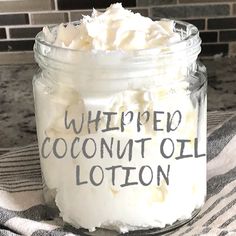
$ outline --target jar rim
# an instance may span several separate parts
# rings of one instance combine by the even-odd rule
[[[48,42],[44,39],[43,31],[41,31],[37,34],[35,38],[34,50],[36,53],[36,47],[41,46],[48,47],[52,49],[59,50],[66,52],[74,53],[89,54],[94,54],[95,51],[97,55],[98,54],[107,54],[111,55],[120,52],[130,54],[144,55],[147,54],[158,53],[158,56],[163,56],[175,53],[181,51],[186,51],[190,48],[192,48],[191,52],[199,54],[201,50],[200,43],[201,45],[201,40],[199,34],[198,28],[192,24],[184,21],[174,20],[174,26],[178,25],[183,27],[187,29],[187,34],[184,38],[179,41],[168,44],[161,48],[162,50],[158,47],[148,48],[142,49],[128,50],[128,51],[120,49],[121,50],[85,50],[79,49],[65,48],[52,44]],[[81,21],[73,21],[72,24],[78,25]],[[59,25],[54,25],[49,27],[51,30]],[[163,18],[159,20],[171,20],[169,19]],[[179,30],[184,32],[181,29]]]

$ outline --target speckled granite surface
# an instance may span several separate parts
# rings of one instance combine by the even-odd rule
[[[4,147],[17,146],[22,145],[29,144],[36,141],[35,128],[35,122],[33,101],[32,88],[32,79],[33,75],[37,69],[36,65],[23,65],[18,66],[0,66],[0,147]]]
[[[30,144],[36,141],[35,121],[32,90],[32,81],[33,75],[37,70],[37,65],[16,65],[12,66],[0,66],[0,148],[7,147],[12,147]],[[212,61],[204,61],[204,63],[208,69],[208,111],[219,110],[236,110],[236,58],[229,59],[225,58]]]

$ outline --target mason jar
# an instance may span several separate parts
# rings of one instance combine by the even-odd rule
[[[62,48],[47,43],[42,32],[37,35],[34,47],[35,58],[41,70],[34,76],[33,83],[39,152],[44,186],[43,192],[46,204],[56,208],[64,221],[88,234],[89,232],[109,229],[109,235],[116,235],[117,230],[122,233],[141,231],[143,235],[170,230],[185,223],[195,215],[204,203],[206,193],[206,69],[198,60],[201,42],[197,28],[185,22],[175,21],[174,31],[180,33],[181,41],[161,48],[127,51],[85,51]]]

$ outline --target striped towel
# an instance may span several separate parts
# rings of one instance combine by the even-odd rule
[[[56,218],[56,213],[45,205],[42,196],[42,184],[39,160],[38,146],[35,144],[19,148],[13,150],[5,149],[0,149],[0,235],[7,236],[23,235],[42,236],[50,235],[54,236],[75,235],[86,235],[85,231],[78,230],[62,222],[60,218]],[[185,225],[180,228],[164,235],[178,236],[187,235],[191,236],[204,235],[213,236],[236,235],[236,112],[213,112],[208,114],[208,191],[207,200],[200,212],[195,218]],[[101,236],[112,235],[103,232]]]

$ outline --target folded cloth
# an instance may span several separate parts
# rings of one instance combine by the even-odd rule
[[[37,143],[28,146],[14,149],[0,149],[0,189],[0,235],[23,235],[42,236],[50,235],[54,236],[75,235],[87,235],[84,231],[79,230],[63,223],[61,219],[56,217],[56,213],[51,209],[45,205],[42,195],[42,183]],[[180,228],[179,228],[164,235],[174,235],[178,236],[185,235],[210,235],[215,236],[236,235],[236,112],[214,112],[208,114],[208,163],[207,167],[208,179],[208,192],[206,202],[197,216],[192,220]],[[104,236],[109,234],[100,234]]]

